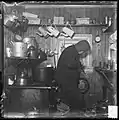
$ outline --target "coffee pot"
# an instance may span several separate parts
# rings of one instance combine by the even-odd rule
[[[38,53],[37,49],[33,46],[31,46],[28,48],[27,55],[28,57],[34,59],[38,57]]]

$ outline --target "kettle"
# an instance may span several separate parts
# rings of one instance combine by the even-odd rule
[[[15,82],[15,85],[27,85],[28,83],[28,79],[25,73],[26,72],[21,72],[21,74],[17,79]]]
[[[33,46],[30,46],[28,49],[27,54],[28,57],[33,59],[37,58],[38,54],[38,53],[37,49]]]
[[[47,53],[46,55],[45,51],[41,50],[41,47],[38,51],[38,58],[43,60],[47,60]]]

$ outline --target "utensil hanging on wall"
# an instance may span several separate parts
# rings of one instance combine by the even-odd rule
[[[56,28],[56,24],[55,26],[54,24],[55,28],[51,25],[52,26],[48,26],[47,29],[51,34],[52,35],[56,37],[58,37],[60,33],[58,29]]]
[[[65,26],[62,30],[62,33],[61,34],[65,35],[63,36],[68,36],[72,38],[73,37],[75,33],[73,29],[70,24],[69,24]],[[66,27],[67,26],[71,27],[70,28]]]
[[[47,31],[44,26],[40,26],[42,27],[39,27],[37,32],[35,33],[41,37],[44,37],[46,40],[49,36],[53,36],[53,34]],[[47,29],[47,26],[46,27]]]

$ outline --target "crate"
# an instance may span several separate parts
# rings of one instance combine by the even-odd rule
[[[37,18],[28,17],[27,19],[29,20],[28,24],[40,24],[41,23],[41,19]]]
[[[76,18],[76,23],[77,25],[82,24],[90,24],[90,18]]]

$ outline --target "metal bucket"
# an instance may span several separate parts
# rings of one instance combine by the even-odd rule
[[[27,48],[27,44],[26,44],[22,42],[14,42],[13,49],[13,56],[16,57],[22,57],[22,58],[26,57]]]

